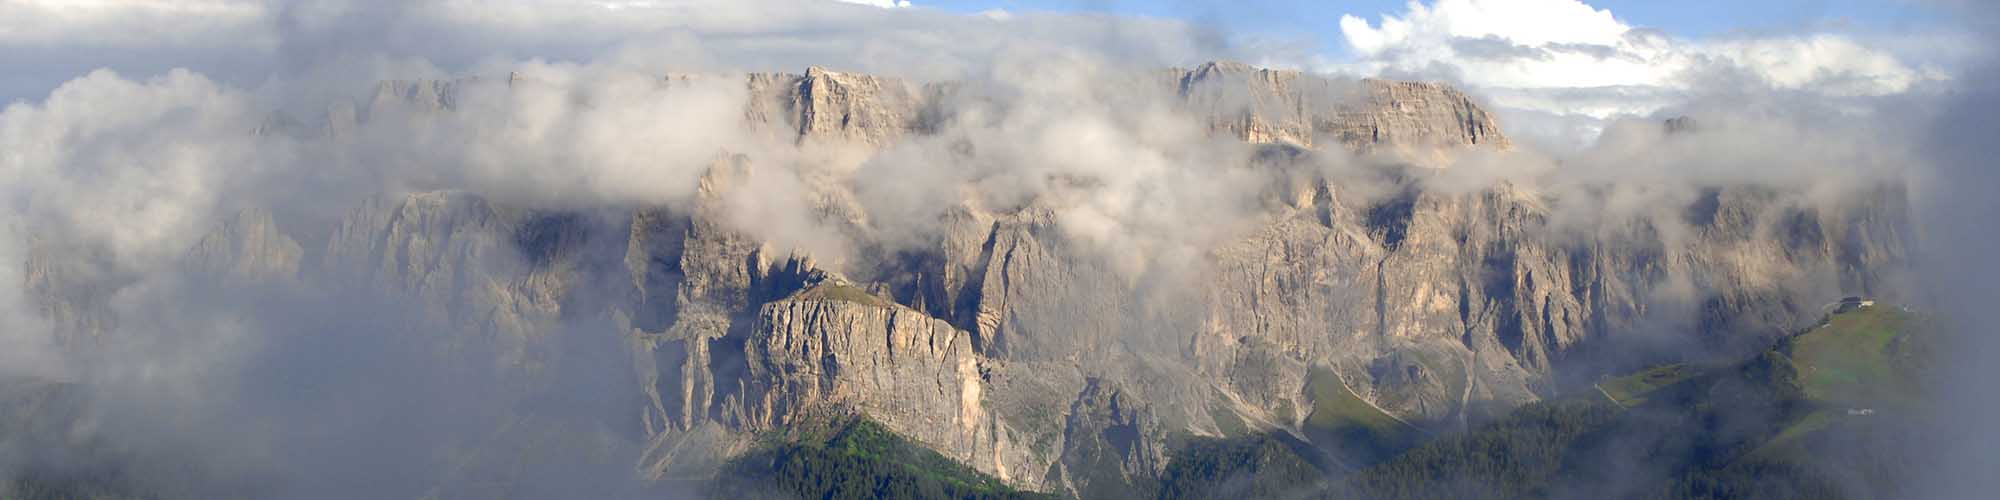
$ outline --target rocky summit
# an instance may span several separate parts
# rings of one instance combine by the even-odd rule
[[[1241,143],[1243,166],[1277,172],[1251,222],[1200,249],[1177,269],[1121,268],[1064,227],[1068,201],[1052,196],[1001,207],[969,202],[946,207],[916,243],[880,232],[838,169],[808,189],[814,210],[860,249],[837,262],[758,237],[731,218],[727,194],[746,187],[748,157],[722,154],[706,169],[692,204],[573,210],[505,203],[487,193],[423,190],[359,200],[332,227],[284,227],[263,210],[244,211],[202,238],[184,259],[190,272],[239,283],[280,280],[365,290],[416,305],[443,352],[480,353],[533,387],[538,373],[557,372],[549,347],[577,334],[616,339],[618,370],[629,373],[630,414],[612,426],[643,443],[638,474],[659,481],[712,477],[724,463],[814,419],[859,417],[1015,488],[1072,495],[1147,485],[1188,438],[1267,433],[1337,451],[1341,419],[1374,419],[1420,434],[1465,429],[1524,404],[1556,396],[1605,373],[1661,361],[1670,352],[1749,352],[1819,318],[1825,297],[1891,294],[1894,273],[1907,263],[1907,199],[1898,184],[1858,186],[1834,204],[1777,186],[1709,185],[1668,217],[1615,213],[1579,223],[1559,211],[1578,202],[1505,181],[1449,190],[1427,181],[1458,155],[1512,155],[1514,147],[1491,112],[1458,90],[1435,83],[1338,79],[1218,61],[1143,78],[1212,137]],[[876,155],[944,129],[967,85],[917,82],[813,67],[799,74],[701,75],[743,80],[746,126],[799,146],[831,144]],[[141,318],[112,317],[100,284],[78,271],[87,256],[51,248],[28,255],[26,290],[77,346]],[[390,112],[455,113],[459,82],[385,82],[365,103],[327,114],[330,135],[344,134]],[[1333,170],[1315,163],[1328,156],[1371,159],[1370,168]],[[1359,467],[1367,459],[1328,450],[1334,467]]]

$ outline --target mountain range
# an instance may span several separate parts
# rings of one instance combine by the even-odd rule
[[[671,75],[658,82],[670,90],[703,82],[741,82],[741,128],[795,149],[797,166],[769,164],[770,156],[723,150],[704,166],[689,203],[563,206],[462,189],[379,193],[327,221],[262,207],[242,210],[198,239],[179,264],[202,289],[232,293],[289,288],[374,297],[407,312],[390,344],[422,363],[461,368],[498,386],[500,419],[463,423],[470,435],[544,426],[557,441],[601,443],[577,460],[666,488],[713,479],[783,443],[809,441],[855,422],[993,480],[1005,490],[1094,498],[1154,489],[1180,455],[1202,440],[1271,436],[1322,470],[1360,472],[1425,443],[1479,429],[1522,408],[1595,392],[1600,379],[1662,364],[1748,358],[1824,318],[1824,304],[1848,294],[1894,299],[1910,257],[1909,195],[1893,180],[1844,185],[1836,192],[1748,182],[1656,187],[1680,194],[1631,210],[1616,180],[1560,188],[1456,173],[1465,164],[1527,156],[1479,101],[1444,84],[1336,78],[1217,62],[1104,81],[1103,92],[1156,95],[1221,152],[1193,175],[1219,183],[1250,179],[1248,200],[1205,221],[1164,221],[1165,231],[1091,232],[1095,205],[1110,191],[1106,180],[1048,170],[1022,195],[906,180],[925,195],[912,230],[877,197],[868,159],[939,150],[920,163],[942,170],[1023,160],[963,134],[967,127],[1007,128],[1010,92],[968,82],[925,83],[811,67],[801,74]],[[94,272],[91,252],[38,242],[27,257],[24,288],[73,353],[122,342],[123,326],[150,321],[113,312],[121,277]],[[531,74],[495,79],[383,82],[366,98],[337,103],[312,125],[281,118],[254,132],[338,143],[394,117],[457,114],[468,93],[535,83]],[[740,211],[776,191],[759,169],[796,168],[814,228],[848,244],[841,253],[771,238]],[[487,497],[490,477],[520,473],[505,461],[513,447],[454,441],[453,475],[416,480],[444,496]],[[1657,123],[1647,140],[1670,143],[1730,132],[1694,118]],[[1083,149],[1061,152],[1084,161],[1121,158]],[[1107,177],[1147,165],[1103,164]]]

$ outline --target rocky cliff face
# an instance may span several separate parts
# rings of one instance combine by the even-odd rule
[[[948,456],[1005,479],[1037,472],[1048,466],[1029,454],[1011,452],[1013,433],[1009,424],[987,409],[986,384],[994,363],[973,350],[970,335],[943,321],[839,282],[823,282],[761,308],[746,349],[748,369],[744,423],[751,429],[782,429],[796,419],[814,416],[799,410],[835,407],[855,411],[920,442],[936,446]]]
[[[917,115],[921,101],[918,89],[900,79],[835,72],[812,66],[803,75],[783,74],[756,74],[748,76],[748,87],[752,98],[748,115],[752,121],[784,125],[786,131],[795,132],[801,142],[807,139],[884,146],[901,137],[918,124]]]
[[[1190,70],[1177,70],[1168,74],[1180,95],[1196,113],[1206,116],[1210,129],[1256,143],[1285,143],[1311,147],[1324,141],[1361,151],[1387,147],[1413,153],[1459,146],[1487,146],[1504,149],[1512,146],[1489,114],[1458,90],[1439,84],[1380,80],[1342,81],[1309,76],[1297,71],[1261,69],[1230,62],[1211,62]]]
[[[1511,147],[1490,115],[1457,90],[1435,84],[1337,80],[1221,62],[1170,72],[1164,86],[1214,133],[1265,145],[1272,167],[1298,170],[1253,227],[1206,251],[1199,266],[1172,280],[1148,281],[1121,275],[1065,237],[1048,202],[1003,210],[950,206],[929,245],[873,257],[849,277],[731,229],[720,196],[741,183],[745,158],[729,156],[710,165],[694,205],[579,214],[502,206],[470,192],[427,192],[365,200],[335,227],[288,235],[263,213],[247,212],[200,241],[188,263],[201,272],[337,282],[410,299],[453,337],[494,341],[502,364],[532,372],[551,332],[586,323],[627,346],[639,407],[633,432],[648,443],[640,469],[649,478],[698,477],[763,433],[824,411],[859,413],[955,459],[1024,487],[1084,494],[1129,486],[1163,467],[1170,434],[1220,435],[1226,422],[1298,435],[1314,403],[1304,387],[1313,368],[1331,369],[1367,402],[1416,425],[1448,428],[1555,392],[1566,376],[1589,377],[1600,359],[1642,358],[1664,343],[1720,350],[1769,338],[1816,316],[1821,299],[1849,293],[1886,293],[1905,254],[1904,196],[1893,186],[1859,192],[1838,211],[1807,203],[1802,192],[1718,185],[1685,210],[1685,232],[1636,216],[1580,228],[1561,225],[1547,197],[1503,183],[1458,193],[1427,189],[1419,167],[1336,174],[1307,169],[1312,147],[1400,154],[1420,166],[1429,152]],[[749,74],[746,122],[782,137],[875,150],[929,129],[933,102],[951,88],[812,68],[801,75]],[[92,336],[116,326],[79,264],[42,253],[31,256],[26,279],[48,315]],[[384,83],[369,112],[451,112],[450,83]],[[830,181],[824,207],[833,221],[865,217],[837,201],[849,188]]]
[[[186,265],[198,272],[215,275],[238,282],[293,278],[299,273],[304,255],[303,246],[277,228],[275,220],[268,211],[252,209],[243,211],[197,242],[195,247],[189,251]]]

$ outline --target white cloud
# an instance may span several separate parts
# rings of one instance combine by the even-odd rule
[[[1915,70],[1891,55],[1867,47],[1849,38],[1835,35],[1813,35],[1789,38],[1735,40],[1703,45],[1696,48],[1698,52],[1752,70],[1774,88],[1793,90],[1816,90],[1832,95],[1884,95],[1904,92],[1921,81],[1943,78],[1936,69]]]
[[[1384,15],[1375,23],[1350,15],[1341,17],[1339,29],[1359,60],[1341,69],[1364,74],[1389,74],[1455,80],[1491,96],[1499,106],[1601,119],[1620,114],[1648,113],[1670,105],[1672,96],[1699,93],[1718,85],[1743,86],[1765,90],[1796,91],[1837,97],[1880,96],[1906,92],[1925,81],[1944,78],[1938,70],[1913,68],[1895,56],[1840,34],[1811,34],[1693,41],[1630,25],[1606,10],[1575,0],[1414,0],[1401,15]],[[1605,100],[1605,96],[1648,95],[1644,100]]]
[[[1629,28],[1614,18],[1609,10],[1598,10],[1575,0],[1440,0],[1432,7],[1413,0],[1408,6],[1410,12],[1400,17],[1385,16],[1379,27],[1370,26],[1365,20],[1349,15],[1342,16],[1340,25],[1350,44],[1363,53],[1374,54],[1417,38],[1434,38],[1440,35],[1458,38],[1496,37],[1524,45],[1557,43],[1608,44],[1617,42]]]
[[[11,0],[0,3],[0,44],[79,44],[97,46],[125,46],[162,43],[219,46],[231,44],[267,45],[272,39],[258,26],[270,14],[264,3],[237,0]]]
[[[791,68],[817,63],[844,69],[973,77],[950,129],[905,143],[858,168],[858,202],[875,231],[937,234],[941,211],[969,197],[956,188],[973,185],[997,210],[1049,198],[1062,236],[1098,247],[1121,277],[1182,268],[1250,224],[1277,169],[1232,167],[1247,154],[1234,140],[1211,143],[1201,122],[1182,115],[1151,72],[1116,81],[1101,67],[1128,64],[1148,68],[1210,54],[1193,31],[1175,23],[1036,13],[959,16],[920,9],[889,11],[826,2],[570,1],[546,0],[267,4],[139,2],[99,2],[154,13],[199,4],[254,13],[235,33],[273,33],[263,58],[313,68],[239,86],[192,71],[93,73],[0,113],[0,295],[0,372],[48,369],[54,350],[22,288],[26,235],[51,235],[107,255],[107,267],[145,280],[119,289],[118,313],[142,363],[104,363],[117,373],[146,372],[145,400],[110,398],[141,409],[125,416],[181,415],[140,435],[181,437],[261,457],[332,459],[267,466],[345,481],[379,470],[345,462],[383,439],[409,437],[410,448],[462,441],[413,423],[406,434],[370,428],[359,445],[343,433],[314,432],[288,439],[242,439],[240,429],[325,429],[355,412],[480,432],[463,418],[407,418],[482,412],[493,400],[478,390],[438,390],[394,366],[402,350],[372,345],[368,335],[319,335],[353,326],[313,318],[367,318],[403,309],[295,298],[310,308],[245,307],[246,301],[180,294],[171,271],[202,233],[241,206],[345,207],[367,195],[406,189],[462,188],[530,206],[669,203],[692,196],[698,176],[720,150],[756,153],[745,187],[731,192],[733,220],[779,249],[846,237],[805,197],[815,177],[801,176],[783,150],[725,125],[745,116],[741,80],[717,78],[662,90],[658,71]],[[1550,68],[1593,74],[1607,57],[1576,45],[1671,52],[1695,62],[1726,57],[1736,65],[1764,64],[1772,86],[1818,86],[1829,63],[1892,71],[1901,64],[1841,39],[1803,45],[1690,47],[1628,28],[1605,12],[1546,1],[1526,18],[1505,12],[1447,11],[1449,3],[1353,32],[1368,44],[1371,64],[1394,70],[1419,48],[1450,64],[1482,64],[1533,108],[1590,105],[1589,113],[1627,112],[1636,101],[1674,98],[1644,59],[1601,79],[1631,86],[1567,88],[1508,55],[1519,46],[1566,49]],[[1653,155],[1660,134],[1632,134],[1550,178],[1577,185],[1635,175],[1646,194],[1682,176],[1822,179],[1769,165],[1842,165],[1855,156],[1888,154],[1864,140],[1819,140],[1820,122],[1700,137]],[[263,107],[307,93],[290,85],[364,89],[376,78],[436,76],[469,67],[486,76],[518,70],[533,78],[503,89],[496,80],[461,86],[455,113],[439,115],[370,111],[364,128],[350,134],[253,134],[269,117]],[[57,13],[73,4],[0,3],[33,16],[0,19],[0,54],[13,61],[22,45],[211,39],[197,32],[122,32],[95,39],[92,30],[138,27],[152,14]],[[295,391],[267,400],[227,401],[230,376],[255,381],[265,368],[282,370],[287,389],[301,372],[366,389],[332,393],[369,395],[359,403],[332,396],[342,412],[270,411],[298,401]],[[333,368],[297,369],[283,348],[263,364],[248,345],[264,332],[279,346],[293,329],[316,339],[304,359],[332,359]],[[387,68],[349,73],[344,56],[380,54],[440,63],[421,71]],[[1536,15],[1587,26],[1553,33],[1522,31]],[[201,64],[204,49],[192,45],[166,63]],[[1854,93],[1908,83],[1860,79]],[[1494,160],[1482,182],[1517,172]],[[1573,201],[1563,213],[1596,213],[1596,205]],[[36,33],[14,27],[81,19]],[[606,364],[613,376],[631,381],[630,367]],[[382,394],[422,393],[407,406]],[[411,386],[409,391],[382,391],[386,378]],[[327,211],[295,209],[309,219],[338,217]],[[370,372],[348,379],[347,359]],[[1337,158],[1308,168],[1345,169]],[[401,330],[352,332],[398,338]],[[1539,173],[1559,165],[1530,159]],[[0,76],[17,68],[0,60]]]
[[[47,221],[80,238],[101,242],[127,266],[147,266],[176,258],[195,235],[206,229],[203,217],[223,201],[215,194],[256,173],[268,163],[259,157],[246,124],[255,124],[260,117],[246,95],[219,86],[201,75],[179,70],[142,82],[128,80],[108,71],[98,71],[63,85],[41,104],[13,104],[0,113],[0,141],[11,154],[0,156],[0,178],[8,179],[0,193],[24,219]]]
[[[921,80],[959,79],[986,74],[1000,54],[1054,58],[1082,52],[1115,65],[1162,67],[1246,56],[1203,25],[1165,19],[1030,12],[976,15],[921,8],[922,0],[910,0],[910,8],[881,9],[828,0],[203,0],[182,4],[168,1],[110,0],[84,11],[53,0],[0,3],[0,102],[40,99],[63,82],[102,67],[132,76],[148,76],[183,67],[235,86],[254,87],[273,77],[312,80],[322,87],[354,86],[371,77],[409,78],[438,75],[372,71],[365,67],[422,62],[449,74],[473,73],[490,60],[621,61],[653,71],[692,72],[722,70],[796,71],[812,64],[858,72],[889,73]],[[226,13],[213,16],[176,16],[171,13],[198,9]],[[303,74],[340,65],[347,68]]]
[[[910,7],[912,3],[908,0],[835,0],[839,2],[872,6],[884,8],[893,8]]]

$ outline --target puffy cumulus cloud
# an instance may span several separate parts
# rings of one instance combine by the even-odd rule
[[[227,89],[198,74],[180,70],[142,81],[129,80],[109,71],[99,71],[62,85],[41,103],[15,103],[0,113],[0,142],[12,153],[0,158],[0,169],[8,180],[0,190],[10,202],[6,210],[23,220],[43,223],[37,230],[63,232],[68,237],[102,243],[124,266],[150,267],[174,258],[206,228],[206,216],[222,203],[224,194],[240,188],[269,165],[251,132],[261,116],[246,93]]]
[[[1697,46],[1696,53],[1750,71],[1762,81],[1777,89],[1814,91],[1836,96],[1883,95],[1903,92],[1924,81],[1944,78],[1937,69],[1913,69],[1892,55],[1874,50],[1844,36],[1821,34],[1787,38],[1731,40]]]
[[[1726,186],[1761,186],[1795,191],[1810,205],[1831,211],[1853,201],[1855,194],[1882,185],[1899,185],[1910,180],[1910,167],[1924,156],[1919,142],[1925,113],[1877,108],[1874,120],[1841,120],[1844,111],[1806,100],[1774,101],[1759,99],[1702,99],[1681,108],[1699,119],[1693,129],[1667,133],[1660,120],[1631,117],[1611,119],[1592,140],[1572,150],[1553,152],[1533,149],[1462,156],[1448,169],[1423,179],[1429,187],[1446,192],[1475,192],[1504,182],[1541,195],[1552,210],[1552,223],[1563,228],[1602,228],[1606,223],[1642,216],[1656,227],[1674,233],[1690,233],[1683,212],[1703,190]]]
[[[258,104],[256,94],[185,70],[138,79],[103,70],[69,81],[40,101],[15,103],[0,111],[0,212],[0,281],[0,376],[62,381],[88,388],[87,407],[55,433],[74,442],[115,442],[117,453],[91,459],[186,465],[180,473],[149,465],[133,469],[137,482],[192,485],[169,496],[202,497],[253,490],[276,497],[413,496],[450,477],[435,455],[450,446],[503,446],[511,437],[482,437],[505,417],[583,425],[632,410],[607,403],[631,375],[606,362],[555,360],[603,355],[616,345],[604,331],[567,323],[546,325],[546,374],[574,382],[561,403],[542,408],[522,398],[526,384],[474,364],[441,363],[435,355],[436,313],[418,305],[342,288],[308,268],[294,271],[299,279],[217,286],[190,260],[200,243],[254,209],[274,214],[292,233],[310,246],[366,199],[414,190],[477,191],[498,204],[586,212],[595,205],[675,205],[693,195],[695,178],[724,148],[758,149],[734,124],[744,109],[743,85],[689,81],[668,85],[659,78],[600,66],[521,63],[514,68],[535,78],[456,81],[449,114],[391,98],[363,107],[360,122],[341,125],[340,112],[329,113],[322,125],[298,123]],[[628,486],[630,459],[617,442],[584,460],[606,460],[584,473],[563,469],[537,497]],[[56,468],[67,455],[8,435],[0,441],[0,475],[13,476],[19,456]],[[515,252],[495,251],[463,263],[468,274],[519,265]],[[592,428],[528,426],[581,439],[607,439]],[[468,348],[496,359],[502,347],[482,344]]]
[[[1673,71],[1658,60],[1668,52],[1667,41],[1657,35],[1638,32],[1614,18],[1608,10],[1598,10],[1575,0],[1439,0],[1430,5],[1412,1],[1403,16],[1384,16],[1377,25],[1347,14],[1339,21],[1343,36],[1363,59],[1363,66],[1375,72],[1388,71],[1418,72],[1444,70],[1456,72],[1451,76],[1482,87],[1594,87],[1656,84],[1669,78]]]
[[[223,214],[321,190],[320,197],[358,197],[385,190],[470,189],[511,201],[547,205],[674,204],[691,197],[700,170],[724,152],[770,150],[738,125],[747,98],[740,82],[718,78],[664,83],[659,76],[606,67],[525,63],[516,66],[519,77],[451,80],[454,113],[433,113],[396,101],[363,102],[366,126],[338,123],[352,101],[330,101],[309,125],[259,105],[254,94],[185,70],[137,80],[102,70],[62,85],[41,102],[13,104],[0,113],[0,141],[12,153],[0,159],[0,170],[11,180],[0,188],[12,216],[40,224],[34,229],[100,245],[125,268],[151,268],[173,262]]]
[[[53,29],[0,39],[0,49],[51,60],[77,54],[158,56],[205,70],[55,72],[64,82],[0,112],[0,263],[30,261],[38,239],[96,272],[79,280],[104,290],[93,303],[124,319],[116,337],[135,341],[101,349],[93,366],[65,359],[30,283],[40,268],[0,265],[0,373],[68,379],[79,366],[107,389],[102,432],[129,446],[269,486],[270,496],[417,496],[437,471],[463,468],[427,460],[514,436],[570,443],[628,443],[626,435],[514,433],[519,381],[427,358],[426,346],[505,349],[438,339],[426,307],[376,293],[288,284],[215,290],[181,268],[191,247],[246,209],[269,208],[293,227],[334,228],[364,198],[415,191],[465,190],[507,206],[582,212],[639,206],[687,209],[711,167],[741,156],[746,167],[736,188],[723,193],[724,222],[774,245],[856,257],[851,223],[893,250],[932,244],[960,204],[1001,214],[1027,207],[1046,211],[1062,236],[1098,254],[1119,279],[1187,278],[1203,253],[1251,226],[1283,175],[1322,175],[1370,197],[1394,192],[1367,161],[1331,152],[1314,156],[1306,174],[1252,163],[1253,147],[1210,135],[1158,78],[1161,66],[1234,54],[1203,29],[1166,21],[1030,13],[963,16],[916,9],[873,9],[822,1],[437,2],[300,2],[185,4],[240,13],[219,16],[254,41],[244,62],[208,64],[202,38],[137,32],[138,39],[176,41],[163,47],[71,44],[85,34]],[[1462,194],[1508,182],[1554,194],[1559,223],[1589,228],[1599,218],[1644,213],[1670,224],[1698,189],[1719,183],[1784,184],[1862,179],[1905,163],[1895,123],[1844,120],[1785,101],[1770,110],[1710,96],[1690,108],[1707,126],[1670,138],[1653,121],[1620,121],[1578,154],[1473,154],[1416,182]],[[1445,0],[1375,25],[1344,20],[1378,72],[1431,71],[1435,61],[1476,79],[1471,64],[1495,65],[1486,89],[1540,110],[1585,101],[1601,116],[1682,101],[1690,91],[1647,59],[1581,87],[1545,81],[1527,63],[1578,71],[1652,50],[1718,77],[1743,77],[1735,58],[1842,58],[1861,48],[1838,38],[1803,46],[1698,46],[1626,27],[1605,11],[1551,0],[1524,14],[1498,10],[1504,3]],[[747,99],[740,71],[803,68],[809,64],[959,83],[929,110],[950,118],[889,148],[860,154],[743,128]],[[583,342],[580,360],[544,369],[558,378],[545,400],[593,425],[633,432],[629,366],[608,325],[594,324],[550,337]],[[592,470],[547,485],[514,483],[528,497],[614,496],[590,489],[625,484],[634,459],[618,449],[598,455]],[[449,112],[365,95],[380,79],[450,78]],[[106,30],[182,6],[128,1],[100,3],[129,13],[57,13],[58,3],[6,4],[43,22],[75,14]],[[1819,89],[1830,81],[1816,62],[1746,73],[1768,88]],[[1540,16],[1576,24],[1575,30],[1538,33],[1520,28]],[[1840,63],[1895,70],[1896,60],[1859,58]],[[1850,91],[1866,95],[1879,80],[1863,78]],[[300,242],[324,249],[324,233]],[[497,250],[500,267],[520,256]],[[667,72],[713,76],[662,79]],[[121,67],[123,59],[83,59]]]
[[[869,9],[827,0],[639,1],[508,0],[159,2],[105,1],[8,3],[0,45],[11,56],[0,62],[0,98],[19,102],[9,117],[14,143],[38,145],[9,168],[83,164],[96,169],[20,171],[18,206],[41,211],[67,192],[108,201],[69,213],[22,215],[31,220],[77,219],[70,226],[103,233],[114,254],[135,268],[167,260],[214,215],[256,203],[222,193],[280,193],[323,213],[341,209],[316,189],[348,194],[380,189],[467,188],[497,196],[577,204],[680,200],[690,193],[698,170],[724,151],[778,151],[719,124],[741,111],[742,86],[724,79],[686,83],[674,92],[662,93],[653,84],[661,73],[723,73],[748,70],[794,71],[816,65],[926,80],[985,80],[1074,87],[1076,81],[1043,81],[1063,72],[1042,71],[1039,62],[1067,60],[1127,69],[1149,69],[1226,56],[1231,49],[1199,27],[1166,20],[1038,13],[998,16],[966,16],[922,9]],[[328,117],[329,105],[384,80],[515,73],[527,77],[520,86],[489,78],[459,86],[460,112],[424,120],[380,120],[338,143],[247,137],[275,111],[313,125]],[[166,134],[102,133],[105,141],[154,141],[160,144],[111,144],[137,151],[79,143],[49,144],[97,135],[64,135],[56,124],[77,116],[137,120],[132,113],[111,113],[115,95],[73,99],[70,93],[173,84],[207,89],[219,105],[157,95],[134,110],[182,103],[123,132],[151,128],[219,138],[201,148],[177,148]],[[150,180],[149,184],[92,190],[81,183],[100,174]],[[297,182],[272,181],[266,170],[301,176]],[[755,168],[766,169],[794,160],[762,157]],[[135,228],[128,231],[84,219],[115,219]],[[68,82],[102,65],[126,76],[103,73]],[[809,246],[837,248],[832,237],[813,237]],[[160,122],[193,118],[203,120],[177,129]],[[188,169],[201,152],[213,168]],[[816,227],[811,219],[785,218],[798,227]],[[112,163],[156,169],[120,171]],[[268,185],[239,190],[227,182]],[[796,175],[765,172],[763,180]],[[183,16],[201,22],[165,22]],[[145,162],[126,158],[161,154]]]
[[[177,463],[206,476],[159,481],[233,490],[235,477],[275,496],[415,496],[459,466],[431,461],[445,450],[504,449],[518,421],[578,413],[587,425],[632,416],[629,367],[610,362],[536,367],[565,380],[558,408],[518,414],[524,382],[426,357],[440,341],[430,306],[356,292],[302,269],[298,280],[276,284],[214,287],[186,261],[205,236],[225,228],[247,209],[269,209],[311,255],[328,247],[329,234],[365,199],[414,191],[464,190],[509,207],[585,212],[606,207],[686,207],[702,174],[729,154],[745,155],[750,169],[742,186],[725,194],[726,222],[775,245],[838,250],[849,243],[817,204],[816,170],[861,168],[876,175],[940,168],[917,160],[883,167],[814,164],[832,153],[742,128],[748,102],[740,70],[791,65],[811,16],[774,28],[716,13],[696,30],[613,44],[585,62],[483,55],[459,70],[442,68],[425,57],[390,57],[368,46],[417,29],[360,27],[400,12],[405,22],[450,27],[440,40],[523,40],[564,30],[528,22],[540,9],[437,12],[422,4],[379,11],[366,4],[300,4],[277,50],[302,57],[296,70],[274,66],[246,83],[179,68],[154,74],[98,70],[0,110],[0,230],[0,259],[16,263],[0,270],[0,374],[81,380],[97,402],[79,436],[112,441],[142,463]],[[934,71],[914,55],[955,46],[943,72],[983,86],[962,108],[994,119],[964,119],[943,134],[975,139],[989,161],[918,186],[916,193],[992,190],[994,205],[1018,204],[1065,187],[1060,227],[1133,268],[1154,265],[1146,254],[1189,254],[1185,220],[1211,220],[1233,191],[1206,171],[1242,146],[1202,144],[1193,121],[1165,109],[1165,94],[1127,91],[1156,81],[1162,53],[1179,53],[1178,24],[1140,22],[1121,35],[1093,31],[1121,20],[1061,17],[947,18],[976,36],[949,39],[874,8],[825,7],[835,45],[886,36],[910,42],[909,56],[875,60],[882,70]],[[562,442],[614,443],[585,474],[563,474],[545,497],[631,485],[631,425]],[[52,302],[112,318],[86,356],[57,344],[86,335],[43,306]],[[561,26],[608,26],[640,33],[675,5],[635,5],[642,22],[591,13],[542,18]],[[615,327],[548,326],[569,356],[601,354]],[[917,234],[937,213],[914,208],[902,218],[885,209],[875,222],[886,232]],[[372,101],[367,90],[396,77],[446,77],[450,110],[429,109],[431,82],[387,84]],[[67,289],[33,290],[34,275],[66,264],[90,272],[58,279]],[[506,240],[466,266],[506,266],[522,257],[506,251]],[[908,159],[950,150],[946,142],[911,144]],[[614,408],[569,405],[571,399],[601,392]],[[16,472],[5,459],[15,442],[0,442],[0,475]],[[869,207],[907,203],[867,190]],[[1103,38],[1104,43],[1077,50],[1062,41]],[[1028,38],[1014,38],[1000,23],[1021,23]],[[672,69],[702,73],[688,78],[660,78]],[[649,56],[661,43],[687,52]],[[902,180],[870,176],[870,186],[891,186]],[[486,437],[505,420],[511,432]]]
[[[1151,69],[1224,55],[1229,49],[1195,26],[1164,20],[1049,14],[964,16],[921,9],[869,9],[823,0],[682,1],[233,1],[165,2],[103,0],[92,2],[6,2],[0,11],[0,95],[11,102],[0,116],[0,174],[0,214],[10,235],[0,249],[10,261],[27,259],[29,235],[103,255],[108,275],[140,275],[170,267],[209,229],[245,207],[284,206],[296,217],[335,218],[366,195],[430,189],[466,189],[514,202],[580,207],[602,204],[677,204],[691,196],[700,171],[725,153],[749,153],[768,184],[806,191],[815,183],[765,138],[736,129],[746,97],[740,81],[728,77],[660,85],[659,75],[800,69],[813,64],[932,80],[1006,81],[1033,88],[1076,88],[1081,81],[1038,67],[1037,61],[1086,61],[1092,66]],[[340,107],[382,80],[486,75],[457,83],[453,114],[432,114]],[[818,228],[804,206],[772,205],[759,223],[793,220],[791,227]],[[361,115],[369,125],[321,137],[311,129]],[[10,287],[2,313],[36,308]],[[837,247],[839,238],[820,234],[797,245]],[[38,352],[26,338],[10,344],[12,353]],[[3,276],[9,284],[29,281],[16,267]],[[9,334],[42,329],[10,324]],[[781,230],[773,239],[812,232]]]
[[[1806,93],[1838,98],[1900,94],[1946,77],[1935,67],[1914,67],[1896,56],[1846,35],[1822,33],[1689,40],[1626,24],[1607,9],[1598,9],[1579,0],[1439,0],[1410,2],[1402,15],[1385,15],[1375,22],[1351,15],[1343,16],[1338,26],[1358,59],[1335,70],[1368,74],[1402,75],[1458,81],[1482,91],[1496,104],[1529,120],[1557,118],[1573,122],[1569,125],[1544,124],[1554,130],[1601,130],[1607,118],[1623,114],[1649,114],[1705,93],[1755,90]]]
[[[524,64],[513,79],[495,78],[454,81],[454,112],[434,114],[393,104],[370,110],[369,122],[349,142],[324,145],[343,151],[365,152],[371,164],[352,167],[380,169],[376,176],[417,183],[416,188],[467,188],[513,201],[549,205],[679,203],[691,196],[702,167],[729,151],[767,151],[769,145],[755,142],[739,120],[748,98],[740,82],[717,77],[663,83],[659,76],[618,69]]]
[[[1879,95],[1905,91],[1920,80],[1935,77],[1845,37],[1826,34],[1705,41],[1680,40],[1653,30],[1635,28],[1615,18],[1609,9],[1596,9],[1578,0],[1438,0],[1432,5],[1412,1],[1404,15],[1386,15],[1376,24],[1348,14],[1339,21],[1342,34],[1368,67],[1418,73],[1440,65],[1454,71],[1457,78],[1481,87],[1520,88],[1575,88],[1633,86],[1689,87],[1697,83],[1685,80],[1689,71],[1704,64],[1720,63],[1743,69],[1774,88],[1815,90],[1836,95]]]
[[[1364,54],[1377,54],[1411,43],[1439,37],[1478,39],[1491,37],[1531,46],[1565,43],[1569,44],[1612,45],[1618,41],[1631,29],[1614,18],[1609,10],[1599,10],[1574,0],[1441,0],[1433,6],[1414,1],[1408,4],[1409,12],[1403,16],[1385,16],[1379,26],[1372,26],[1366,21],[1351,15],[1342,16],[1340,26],[1350,45]]]
[[[1063,235],[1097,252],[1120,277],[1135,278],[1143,271],[1185,270],[1200,253],[1244,227],[1268,173],[1244,167],[1252,148],[1233,140],[1211,136],[1198,119],[1178,104],[1178,97],[1152,73],[1104,69],[1091,60],[1037,61],[1002,63],[1011,73],[1036,73],[1038,78],[982,80],[970,83],[942,104],[954,117],[936,134],[913,138],[869,160],[856,173],[855,185],[862,202],[891,243],[925,244],[942,231],[940,215],[961,205],[1003,213],[1029,206],[1048,211]]]

